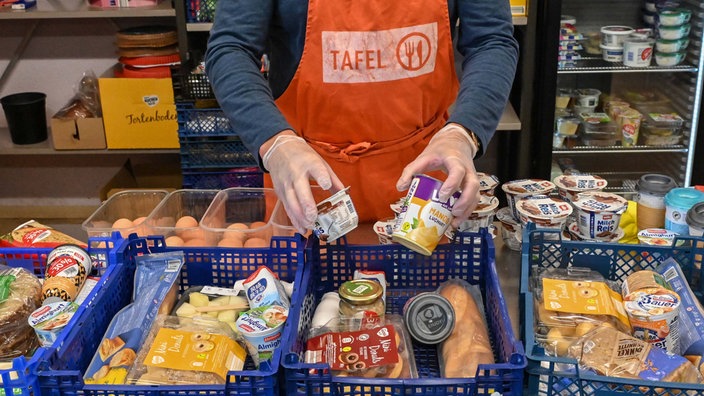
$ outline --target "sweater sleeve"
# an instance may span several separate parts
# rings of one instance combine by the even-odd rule
[[[264,142],[279,132],[291,127],[275,104],[270,87],[260,71],[261,59],[266,47],[269,28],[275,5],[275,0],[228,0],[217,2],[215,18],[210,34],[205,55],[205,69],[219,105],[227,116],[234,131],[242,140],[246,147],[258,158],[258,150]]]
[[[518,56],[518,44],[513,35],[513,24],[508,0],[457,0],[457,11],[460,21],[457,48],[463,59],[460,80],[460,88],[454,109],[448,121],[457,123],[474,132],[481,141],[482,149],[486,148],[494,133],[507,102],[515,74]]]

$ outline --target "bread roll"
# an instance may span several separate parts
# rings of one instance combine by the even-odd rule
[[[441,356],[443,363],[443,377],[449,378],[468,377],[475,377],[479,364],[493,364],[495,361],[484,319],[474,298],[468,289],[470,285],[465,281],[455,279],[443,283],[439,290],[439,294],[448,299],[455,312],[455,326],[449,338],[441,344]]]

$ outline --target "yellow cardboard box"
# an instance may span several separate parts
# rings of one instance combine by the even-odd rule
[[[511,10],[513,16],[526,16],[527,14],[527,0],[510,0]]]
[[[179,148],[177,116],[171,78],[99,78],[99,85],[107,145],[107,149]]]
[[[54,149],[59,150],[106,149],[106,141],[103,124],[103,118],[87,118],[67,119],[51,118],[51,133]]]

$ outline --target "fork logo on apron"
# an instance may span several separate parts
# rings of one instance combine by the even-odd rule
[[[322,31],[322,52],[323,82],[328,83],[362,83],[392,81],[424,75],[434,71],[438,47],[438,27],[436,22],[414,26],[376,31]]]

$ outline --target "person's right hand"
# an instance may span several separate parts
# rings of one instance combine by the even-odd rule
[[[292,131],[285,131],[266,141],[260,150],[264,167],[270,174],[275,190],[295,228],[302,234],[313,227],[317,214],[317,206],[313,196],[310,184],[311,179],[316,181],[319,186],[325,190],[333,189],[333,193],[345,188],[342,183],[322,157],[300,137],[295,135]]]

